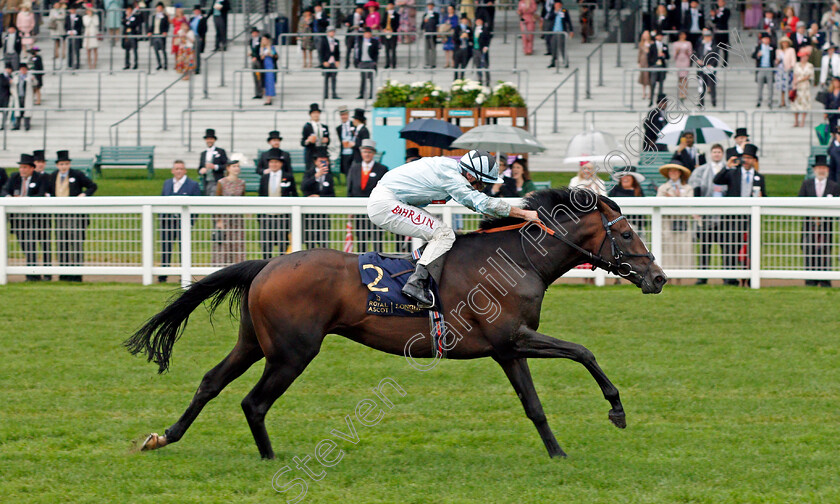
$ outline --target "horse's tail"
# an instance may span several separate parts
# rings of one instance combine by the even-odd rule
[[[268,264],[270,260],[250,260],[226,267],[192,284],[170,302],[166,308],[151,318],[123,344],[133,356],[144,352],[148,362],[154,361],[159,367],[158,373],[162,373],[168,369],[173,346],[185,330],[190,314],[205,300],[211,299],[209,307],[211,315],[230,293],[235,295],[231,298],[231,313],[237,305],[245,291],[263,268]]]

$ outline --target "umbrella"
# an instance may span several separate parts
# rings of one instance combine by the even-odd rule
[[[567,148],[564,163],[592,162],[597,163],[603,163],[608,155],[614,152],[618,146],[614,137],[610,134],[599,130],[589,129],[591,130],[576,135],[570,139]]]
[[[364,4],[364,8],[368,8],[373,7],[377,9],[381,8],[380,7],[380,5],[377,1],[373,0],[371,0]]]
[[[497,162],[499,161],[501,153],[535,153],[547,150],[538,140],[525,129],[515,127],[499,125],[486,125],[472,128],[451,144],[453,148],[474,149],[492,151],[496,153]]]
[[[457,126],[446,121],[435,119],[420,119],[411,122],[400,131],[400,137],[414,142],[422,146],[428,146],[449,149],[452,141],[462,135],[461,129]]]
[[[733,133],[733,129],[717,117],[701,115],[691,115],[689,116],[683,116],[677,123],[670,123],[661,130],[659,143],[675,145],[679,143],[679,138],[683,131],[689,131],[694,133],[696,144],[705,144],[715,142],[722,142],[731,137]]]

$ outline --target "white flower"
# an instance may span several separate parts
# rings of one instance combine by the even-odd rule
[[[439,91],[432,91],[430,96],[437,97],[440,95]]]
[[[481,104],[485,101],[486,97],[484,93],[480,93],[476,98],[475,100],[476,104]]]
[[[517,89],[517,87],[514,83],[507,81],[508,82],[504,82],[504,85],[511,88],[516,89]]]
[[[423,82],[421,82],[417,81],[419,82],[414,82],[410,84],[410,87],[415,88],[419,88],[424,86],[426,84]]]
[[[439,86],[435,85],[434,88],[435,91],[440,91],[443,89]]]
[[[491,94],[491,89],[485,86],[480,86],[481,92],[483,94],[487,95]]]

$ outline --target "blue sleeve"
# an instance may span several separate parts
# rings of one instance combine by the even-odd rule
[[[443,178],[443,189],[457,202],[477,212],[495,217],[505,217],[509,215],[511,207],[510,204],[499,198],[494,198],[476,190],[459,174],[455,174]]]

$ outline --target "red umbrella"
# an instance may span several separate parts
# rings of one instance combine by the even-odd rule
[[[380,4],[376,1],[375,0],[371,0],[364,4],[364,8],[369,8],[374,7],[372,8],[378,9],[380,8]]]

